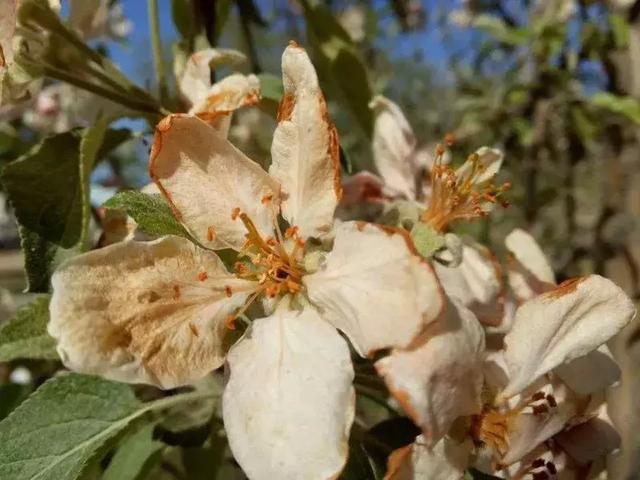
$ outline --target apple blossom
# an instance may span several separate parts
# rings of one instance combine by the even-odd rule
[[[268,174],[228,142],[218,131],[194,115],[171,115],[158,124],[150,159],[150,175],[178,218],[205,249],[181,238],[169,236],[150,242],[125,241],[73,258],[59,267],[52,279],[49,332],[57,340],[60,356],[69,368],[122,381],[148,383],[167,389],[192,382],[228,361],[229,379],[223,397],[223,415],[230,446],[237,460],[250,478],[329,478],[338,475],[346,460],[348,435],[354,412],[353,370],[347,344],[336,329],[343,331],[360,355],[390,347],[407,347],[426,324],[437,318],[443,305],[440,287],[431,267],[415,252],[406,232],[365,223],[349,222],[334,224],[333,214],[341,194],[337,139],[312,65],[304,49],[291,44],[282,57],[284,92],[272,147],[273,161]],[[260,298],[266,315],[253,321],[242,338],[225,354],[238,319]],[[238,254],[232,273],[210,249],[230,248]],[[279,214],[290,226],[282,232]]]

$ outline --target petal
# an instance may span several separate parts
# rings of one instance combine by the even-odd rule
[[[383,96],[377,96],[371,101],[370,106],[373,110],[375,119],[372,146],[374,161],[376,168],[384,180],[386,188],[391,196],[402,196],[410,200],[416,200],[416,179],[418,172],[414,160],[414,153],[416,146],[416,140],[410,125],[398,105]]]
[[[246,231],[241,221],[232,219],[232,211],[237,207],[251,218],[260,232],[265,236],[272,232],[273,205],[261,201],[267,197],[275,198],[279,188],[276,182],[258,165],[252,161],[203,121],[196,117],[184,115],[171,115],[162,120],[157,126],[150,158],[150,175],[171,206],[177,218],[187,226],[195,237],[204,245],[211,248],[232,248],[239,250],[245,242]]]
[[[588,395],[605,389],[619,381],[621,375],[621,371],[609,349],[606,345],[601,345],[598,349],[559,366],[555,369],[555,373],[575,392],[580,395]]]
[[[406,347],[425,325],[437,317],[442,309],[443,299],[440,287],[431,266],[418,255],[406,231],[390,229],[377,225],[360,222],[344,222],[337,226],[333,249],[327,256],[324,268],[313,274],[302,277],[309,297],[319,309],[323,317],[346,334],[358,352],[362,354],[388,347]]]
[[[191,55],[184,66],[184,70],[179,77],[178,88],[183,96],[190,102],[192,106],[201,102],[207,95],[211,86],[211,70],[218,65],[226,63],[240,63],[246,59],[244,55],[237,51],[229,49],[205,49],[194,53]]]
[[[446,293],[462,302],[466,307],[471,309],[483,323],[495,326],[502,321],[502,303],[499,297],[502,291],[501,271],[500,267],[492,253],[481,245],[466,239],[462,249],[462,260],[457,267],[447,267],[435,261],[434,266],[439,279]]]
[[[607,405],[603,404],[600,408],[597,416],[587,421],[557,435],[555,439],[564,451],[580,465],[585,465],[620,448],[621,442],[621,438],[608,415],[607,410]]]
[[[465,161],[456,171],[456,176],[463,181],[469,181],[474,184],[479,184],[491,180],[498,172],[502,164],[504,157],[503,153],[499,150],[483,146],[476,151],[477,159],[478,164],[470,160]]]
[[[17,0],[2,0],[0,3],[0,69],[11,63],[13,56],[13,45],[12,47],[13,38],[16,26],[16,10]]]
[[[469,459],[473,446],[470,440],[461,443],[451,437],[443,437],[432,449],[425,445],[423,436],[417,436],[415,443],[392,452],[388,460],[388,469],[384,480],[462,480],[469,463]]]
[[[240,108],[257,104],[260,99],[260,82],[257,76],[251,75],[233,74],[214,84],[204,97],[194,104],[189,113],[196,115],[208,123],[226,138],[230,127],[231,113]]]
[[[520,412],[508,420],[508,448],[502,457],[498,459],[499,463],[505,465],[511,465],[523,459],[538,446],[565,428],[568,423],[577,413],[577,400],[575,396],[565,385],[560,382],[541,381],[537,386],[521,398],[518,407],[512,406],[514,412]],[[533,394],[552,395],[556,403],[552,407],[545,399],[539,400],[534,400]],[[534,405],[547,407],[546,412],[534,413],[532,406]]]
[[[558,288],[524,303],[517,311],[512,329],[505,337],[505,358],[510,374],[510,381],[502,395],[507,398],[521,391],[539,377],[562,364],[582,356],[598,348],[628,324],[636,313],[633,304],[623,291],[609,280],[597,275],[591,275],[586,277],[571,280],[561,284]]]
[[[58,350],[66,366],[73,370],[131,383],[148,383],[163,388],[171,388],[197,380],[222,364],[224,359],[225,319],[232,310],[242,305],[253,285],[230,275],[215,254],[198,248],[186,240],[176,237],[164,237],[156,241],[147,243],[131,241],[116,244],[75,257],[62,265],[52,276],[53,295],[50,306],[49,333],[58,340]]]
[[[354,375],[347,344],[333,328],[321,319],[311,307],[300,312],[278,310],[274,315],[254,321],[248,335],[232,349],[228,356],[230,375],[223,396],[223,418],[231,449],[236,459],[250,479],[298,479],[302,478],[325,479],[337,477],[346,462],[348,450],[348,435],[354,417],[355,393],[351,384]]]
[[[484,331],[471,311],[454,301],[446,304],[443,317],[430,325],[411,350],[399,350],[376,362],[375,367],[379,374],[384,377],[389,389],[415,423],[422,428],[427,446],[432,446],[441,439],[458,417],[478,413],[481,407],[481,394],[483,381],[482,360],[484,349]]]
[[[533,237],[522,229],[514,229],[505,239],[505,245],[513,256],[509,264],[509,283],[517,298],[524,302],[541,293],[554,288],[556,282],[554,273],[546,257]]]
[[[291,225],[297,226],[302,237],[317,236],[328,233],[333,223],[334,212],[342,193],[340,177],[338,136],[334,126],[329,119],[325,100],[319,86],[315,70],[305,50],[295,45],[290,45],[285,50],[282,59],[284,94],[278,113],[278,125],[274,134],[271,151],[272,163],[269,172],[281,184],[283,193],[282,214]]]

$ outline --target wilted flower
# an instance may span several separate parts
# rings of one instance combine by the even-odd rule
[[[254,75],[232,74],[213,84],[211,80],[211,69],[220,64],[238,62],[244,59],[243,55],[233,50],[223,49],[207,49],[193,53],[189,58],[183,68],[178,68],[178,87],[182,96],[189,103],[189,114],[195,115],[208,122],[226,136],[230,125],[230,113],[242,107],[257,104],[260,99],[260,80]]]
[[[69,368],[129,382],[141,382],[169,388],[192,382],[228,361],[230,374],[223,398],[223,416],[233,455],[251,478],[330,478],[340,473],[346,459],[348,434],[354,413],[353,371],[348,346],[335,329],[343,331],[361,355],[385,347],[407,347],[424,325],[438,316],[443,302],[433,270],[414,252],[405,232],[352,221],[333,225],[333,213],[340,196],[338,144],[314,70],[304,50],[293,44],[286,49],[282,59],[284,91],[272,147],[273,162],[268,175],[197,116],[171,115],[158,125],[150,162],[150,174],[178,218],[205,248],[231,248],[239,254],[232,274],[216,254],[177,237],[165,237],[149,243],[128,241],[75,257],[54,273],[49,332],[57,339],[60,356]],[[261,298],[267,316],[254,320],[241,340],[225,356],[229,330],[236,328],[236,320]],[[279,213],[290,226],[281,231]],[[334,237],[330,252],[323,248]]]
[[[635,314],[633,304],[619,288],[603,277],[592,275],[569,281],[522,304],[516,312],[512,328],[504,337],[504,348],[487,356],[484,368],[484,383],[482,387],[482,372],[478,372],[478,355],[461,348],[456,338],[476,338],[478,329],[474,322],[459,322],[455,334],[445,329],[445,336],[434,335],[413,349],[395,352],[377,365],[395,395],[423,431],[423,436],[411,447],[391,457],[390,472],[419,471],[420,463],[431,462],[430,471],[458,471],[457,475],[449,478],[462,478],[460,458],[467,458],[467,464],[496,475],[508,467],[525,473],[558,468],[552,460],[540,461],[541,452],[549,449],[547,441],[566,442],[570,462],[584,462],[589,450],[580,448],[578,429],[602,427],[602,401],[600,392],[618,379],[619,371],[604,344],[628,324]],[[616,434],[592,439],[590,452],[597,452],[588,461],[617,447]],[[439,361],[432,365],[421,359],[440,344]],[[469,411],[475,399],[478,410],[468,418],[458,418],[457,412]],[[458,395],[458,391],[471,385],[478,394]],[[432,399],[449,399],[443,406]],[[462,372],[464,375],[438,374],[444,372]],[[402,367],[410,363],[420,366],[410,369]],[[448,455],[435,455],[444,447]],[[388,478],[428,478],[394,476]],[[475,448],[471,449],[468,440],[472,440]]]

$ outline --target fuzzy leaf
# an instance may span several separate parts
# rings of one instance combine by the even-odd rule
[[[0,328],[0,362],[7,362],[19,358],[42,359],[57,359],[58,355],[55,346],[55,340],[47,334],[49,296],[42,296],[29,305],[20,309],[15,316]]]
[[[121,435],[140,426],[141,421],[153,419],[149,412],[160,411],[201,396],[201,392],[181,394],[144,404],[137,399],[129,386],[95,377],[75,374],[63,374],[46,382],[0,424],[0,480],[75,480],[80,476],[89,461],[99,461],[103,453]]]
[[[193,239],[187,231],[175,218],[169,206],[160,195],[152,195],[133,190],[120,192],[110,199],[104,205],[105,208],[116,209],[124,212],[135,220],[141,230],[147,234],[153,236],[174,235],[181,236],[193,241]]]
[[[104,474],[101,480],[140,480],[144,478],[159,459],[166,445],[159,441],[153,439],[154,424],[150,424],[142,428],[123,441],[119,447]]]
[[[19,223],[46,240],[64,248],[72,247],[82,240],[87,228],[89,210],[88,197],[88,182],[89,174],[99,157],[108,153],[101,145],[115,145],[114,138],[121,140],[122,132],[118,130],[105,130],[107,124],[103,121],[98,121],[94,127],[82,130],[74,130],[46,138],[27,153],[5,167],[0,178],[5,187]]]

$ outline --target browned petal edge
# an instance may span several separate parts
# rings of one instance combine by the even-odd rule
[[[343,461],[341,465],[334,475],[326,479],[329,480],[336,480],[340,477],[346,466],[348,462],[349,456],[349,434],[350,430],[350,426],[345,433],[346,440],[341,441],[341,453],[343,456]],[[356,397],[355,390],[352,385],[351,390],[351,406],[354,410],[355,408]]]
[[[293,110],[295,106],[295,95],[289,92],[285,92],[279,104],[277,114],[277,122],[287,121],[291,118]]]
[[[149,166],[149,174],[152,181],[156,184],[160,191],[167,201],[174,215],[178,221],[182,221],[182,216],[176,205],[174,203],[168,191],[162,185],[155,171],[157,158],[161,152],[163,144],[163,136],[171,129],[174,118],[188,118],[188,115],[184,114],[171,114],[162,119],[156,126],[150,153]]]
[[[588,275],[583,277],[578,277],[569,279],[563,282],[554,289],[549,291],[544,294],[545,297],[551,299],[558,299],[577,290],[578,285],[588,278]]]
[[[343,189],[341,180],[340,169],[339,137],[336,127],[331,121],[328,111],[326,101],[323,94],[320,91],[319,100],[320,110],[323,120],[327,126],[327,130],[329,139],[328,146],[328,153],[331,159],[334,172],[334,190],[337,200],[340,201],[343,194]]]
[[[6,66],[6,62],[4,53],[1,44],[0,47],[0,68],[4,67]]]
[[[410,460],[412,454],[413,444],[410,444],[395,450],[389,455],[387,462],[387,471],[383,480],[394,480],[397,474],[399,474],[405,462]]]

